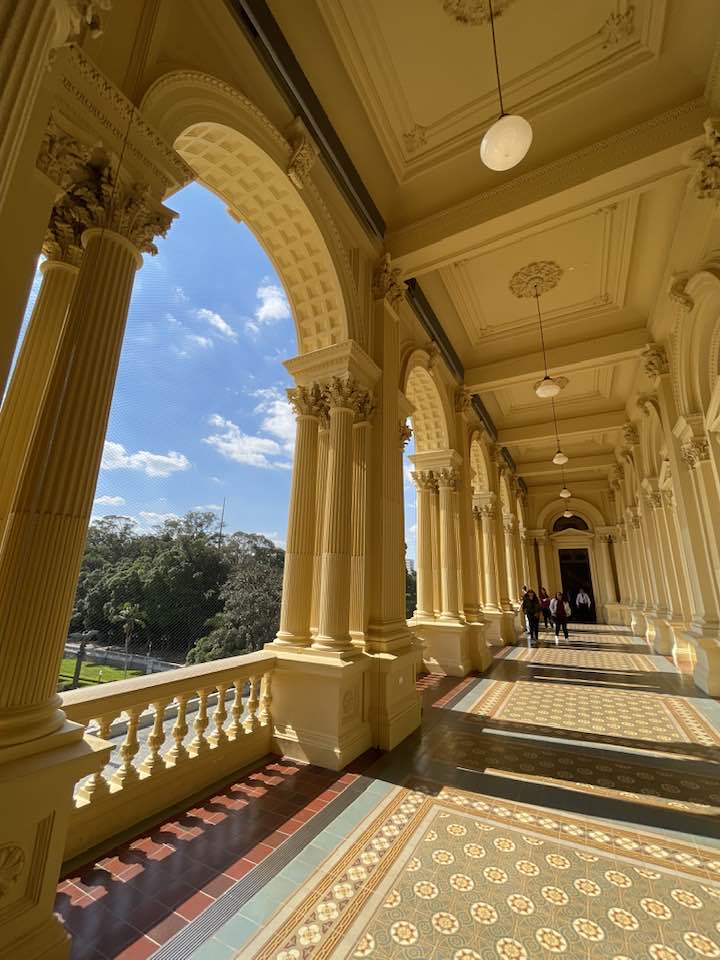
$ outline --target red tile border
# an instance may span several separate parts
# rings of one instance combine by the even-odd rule
[[[174,910],[176,914],[188,921],[192,920],[205,910],[209,906],[214,902],[214,898],[201,891],[199,891]]]
[[[113,960],[145,960],[158,950],[158,944],[147,937],[145,935],[135,942],[114,957]]]

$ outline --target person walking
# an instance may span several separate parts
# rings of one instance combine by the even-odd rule
[[[575,603],[579,621],[584,622],[590,622],[591,600],[589,595],[583,587],[581,587],[577,594]]]
[[[530,639],[530,644],[532,647],[534,641],[539,645],[539,623],[541,612],[541,605],[536,593],[532,589],[528,589],[525,594],[523,600],[522,605],[528,627]]]
[[[568,631],[567,622],[571,612],[570,605],[562,592],[558,592],[553,598],[550,603],[550,612],[553,618],[556,638],[559,637],[561,627],[566,640],[568,637]]]
[[[550,607],[551,599],[547,591],[544,587],[541,587],[539,598],[542,615],[544,619],[544,626],[546,629],[549,625],[551,619],[550,614]]]

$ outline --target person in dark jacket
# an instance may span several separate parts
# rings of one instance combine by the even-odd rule
[[[562,592],[558,592],[555,597],[551,600],[550,607],[550,611],[554,621],[555,627],[555,636],[558,637],[561,628],[565,638],[568,639],[568,631],[567,622],[571,612],[570,605]]]
[[[522,606],[528,626],[528,630],[530,634],[530,640],[531,646],[534,640],[539,646],[539,623],[541,612],[541,605],[536,593],[532,589],[528,589],[522,601]]]
[[[551,621],[550,612],[550,607],[551,599],[546,589],[542,586],[539,597],[541,610],[544,620],[544,625],[547,629]]]

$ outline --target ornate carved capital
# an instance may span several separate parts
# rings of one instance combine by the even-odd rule
[[[372,413],[373,403],[370,393],[350,376],[344,377],[333,377],[323,390],[323,395],[329,410],[342,408],[352,410],[356,417],[363,419],[368,417]]]
[[[635,424],[629,421],[624,424],[622,429],[623,433],[623,438],[626,444],[633,446],[639,444],[639,435],[638,430]]]
[[[0,903],[6,897],[12,888],[19,880],[26,862],[25,854],[21,846],[15,843],[5,843],[0,846]]]
[[[699,462],[705,461],[709,460],[710,453],[709,448],[709,440],[705,437],[694,437],[682,445],[680,453],[682,461],[691,469],[695,468]]]
[[[603,24],[599,31],[603,41],[603,48],[607,48],[618,44],[623,40],[631,36],[634,28],[634,6],[630,3],[624,12],[613,12]]]
[[[412,429],[408,423],[401,421],[399,425],[399,441],[401,448],[405,447],[412,437],[413,433]]]
[[[71,205],[65,197],[55,204],[51,213],[42,248],[44,254],[50,260],[64,262],[79,268],[82,258],[82,245],[81,240],[83,228],[76,219]]]
[[[305,416],[318,417],[322,412],[325,405],[321,388],[316,384],[309,387],[299,386],[287,390],[287,397],[292,407],[296,417]]]
[[[664,505],[674,510],[675,502],[673,490],[670,488],[663,488],[662,492],[661,490]]]
[[[515,525],[515,517],[511,515],[503,515],[503,527],[506,533],[506,534],[510,534],[514,531]]]
[[[91,38],[96,39],[103,33],[103,23],[102,12],[109,11],[112,7],[112,0],[61,0],[66,9],[70,25],[70,36],[79,36],[86,27]]]
[[[292,183],[301,191],[311,175],[309,174],[319,154],[319,149],[309,135],[301,119],[297,117],[288,132],[288,138],[293,150],[287,169],[287,174]]]
[[[491,504],[482,504],[479,509],[483,519],[490,520],[494,520],[496,515],[495,505]]]
[[[432,471],[413,471],[411,476],[418,490],[430,492],[435,492],[437,489],[437,481]]]
[[[652,509],[659,509],[662,505],[662,495],[660,491],[648,491],[645,497],[647,505]]]
[[[615,503],[616,501],[616,490],[611,487],[608,491],[607,495],[610,503]]]
[[[481,507],[477,506],[472,506],[472,514],[475,521],[476,522],[480,523],[482,519],[482,511]]]
[[[649,343],[646,347],[641,356],[645,373],[650,379],[654,379],[669,373],[669,364],[665,348],[659,344],[653,343]]]
[[[129,240],[139,251],[155,255],[158,251],[153,241],[156,235],[165,236],[176,214],[151,198],[149,189],[138,184],[126,185],[118,181],[107,158],[86,164],[84,177],[73,185],[67,192],[66,199],[74,217],[83,229],[102,228],[114,231]]]
[[[390,255],[386,253],[382,258],[375,272],[373,280],[373,293],[376,299],[387,299],[394,306],[398,305],[405,297],[405,285],[400,279],[400,268],[392,268]]]
[[[693,298],[686,292],[686,288],[688,277],[685,273],[680,275],[673,275],[668,291],[668,298],[680,307],[682,311],[687,312],[692,311],[695,305]]]
[[[705,144],[693,152],[691,159],[697,167],[693,181],[696,195],[699,199],[710,199],[716,201],[720,200],[720,120],[713,118],[709,118],[704,122]]]
[[[607,544],[612,543],[614,538],[609,534],[598,534],[600,542]]]
[[[456,489],[458,478],[458,471],[454,468],[449,468],[438,471],[436,474],[437,481],[439,488],[448,488],[452,490]]]

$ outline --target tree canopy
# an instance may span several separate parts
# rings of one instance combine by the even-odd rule
[[[284,553],[269,540],[258,534],[235,533],[221,538],[214,513],[190,512],[185,517],[168,519],[148,532],[139,532],[131,520],[120,516],[105,516],[90,525],[70,630],[97,630],[100,642],[123,643],[127,609],[133,610],[132,649],[146,652],[151,644],[154,655],[194,663],[258,649],[273,637],[278,625]]]

